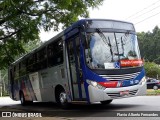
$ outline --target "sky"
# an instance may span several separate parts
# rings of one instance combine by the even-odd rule
[[[141,32],[144,31],[144,32],[151,31],[157,24],[160,28],[160,0],[104,0],[103,4],[97,9],[98,8],[93,9],[89,9],[90,17],[91,18],[95,18],[110,19],[126,21],[131,22],[135,25],[135,28],[137,32]],[[60,32],[61,32],[61,30],[57,32],[51,31],[47,32],[41,31],[40,35],[40,39],[43,41],[46,41],[53,37]]]

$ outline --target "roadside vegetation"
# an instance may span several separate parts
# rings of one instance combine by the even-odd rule
[[[152,78],[159,79],[160,77],[160,66],[157,64],[153,62],[144,62],[144,66],[146,74],[147,77]]]
[[[149,96],[153,96],[157,95],[160,96],[160,90],[147,89],[147,94],[145,95]]]

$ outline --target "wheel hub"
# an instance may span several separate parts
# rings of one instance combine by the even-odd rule
[[[67,100],[66,93],[60,93],[60,101],[62,104],[66,102]]]
[[[20,100],[21,98],[21,103],[25,102],[24,101],[23,96],[22,94],[21,96]]]

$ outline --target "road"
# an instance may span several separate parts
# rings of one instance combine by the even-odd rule
[[[82,119],[91,120],[101,120],[105,119],[116,120],[125,120],[129,119],[134,120],[139,120],[143,119],[148,120],[160,120],[160,117],[137,117],[128,117],[124,116],[120,117],[116,117],[117,113],[124,113],[128,114],[128,110],[129,111],[134,114],[134,112],[139,111],[138,113],[143,113],[146,111],[150,111],[156,114],[158,112],[159,116],[160,114],[160,96],[140,96],[136,97],[121,99],[114,100],[110,105],[103,105],[99,104],[87,105],[72,105],[70,109],[68,110],[64,110],[60,108],[54,103],[41,103],[37,102],[32,104],[33,105],[25,106],[21,106],[19,101],[13,101],[8,97],[0,98],[0,110],[3,111],[13,111],[18,112],[16,111],[25,112],[38,112],[42,113],[42,118],[47,116],[48,117],[52,117],[52,119],[60,120],[63,119],[69,119],[84,120]],[[112,116],[112,112],[114,117],[110,117]]]

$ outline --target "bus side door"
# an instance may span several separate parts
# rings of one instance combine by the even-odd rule
[[[85,100],[86,96],[84,90],[85,92],[84,87],[84,83],[82,77],[83,79],[82,75],[82,71],[80,63],[80,40],[79,36],[76,36],[68,40],[67,41],[67,47],[68,55],[70,74],[71,84],[72,92],[73,100]]]

